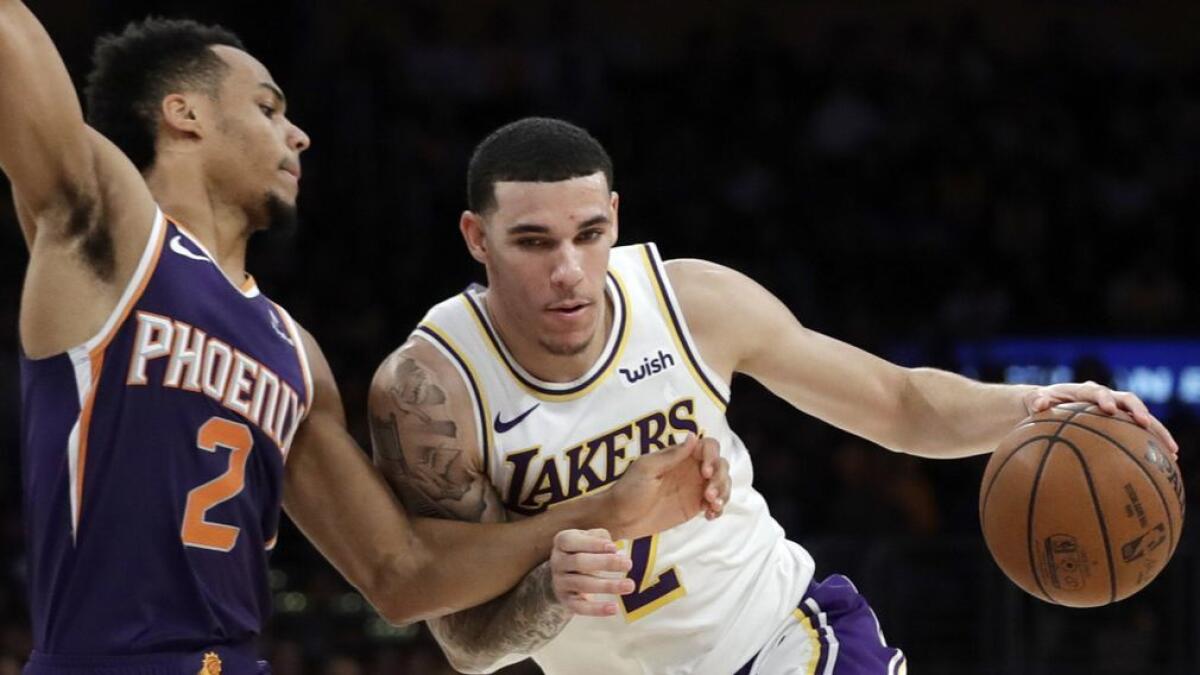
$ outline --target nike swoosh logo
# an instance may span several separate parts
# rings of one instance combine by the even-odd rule
[[[184,247],[181,242],[182,237],[181,235],[177,235],[171,239],[169,245],[172,251],[185,257],[201,261],[209,262],[209,258],[207,257],[193,252]]]
[[[504,433],[510,430],[519,424],[538,407],[540,406],[539,402],[515,418],[509,421],[505,421],[501,420],[499,411],[495,418],[493,426],[496,433]]]

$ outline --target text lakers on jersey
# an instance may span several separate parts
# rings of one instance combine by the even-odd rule
[[[541,447],[534,447],[508,454],[504,460],[512,467],[512,475],[505,493],[505,504],[511,510],[524,515],[534,515],[560,502],[575,498],[610,484],[622,475],[636,457],[682,442],[683,435],[689,432],[699,435],[700,431],[695,419],[695,403],[693,398],[684,398],[661,410],[657,410],[576,445],[559,454],[541,455]],[[630,448],[636,449],[636,454],[630,454]],[[560,467],[559,457],[565,465]]]

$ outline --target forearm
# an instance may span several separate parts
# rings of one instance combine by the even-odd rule
[[[474,673],[488,672],[528,656],[547,644],[565,628],[572,614],[557,601],[553,590],[548,562],[536,568],[519,584],[508,593],[483,605],[428,622],[429,627],[452,665],[461,672]]]
[[[548,558],[555,534],[564,529],[588,529],[610,525],[602,518],[605,510],[595,502],[600,496],[585,497],[549,510],[541,515],[514,522],[479,524],[433,518],[415,518],[412,523],[416,554],[407,559],[408,565],[399,570],[400,577],[389,584],[391,593],[404,593],[408,598],[402,613],[388,617],[396,624],[439,617],[490,601],[521,582],[534,567]]]
[[[0,166],[20,189],[27,208],[35,212],[42,210],[50,197],[61,196],[64,186],[73,186],[77,191],[83,187],[83,176],[90,170],[89,147],[81,106],[63,62],[46,31],[24,3],[13,0],[0,0],[0,83],[0,136],[6,140],[0,147]]]
[[[1022,399],[1034,387],[1026,385],[1004,385],[980,383],[950,372],[928,368],[916,368],[907,371],[902,396],[896,442],[888,445],[906,453],[932,458],[956,458],[991,452],[1002,438],[1022,419],[1029,414]]]

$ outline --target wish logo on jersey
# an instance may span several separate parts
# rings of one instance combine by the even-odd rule
[[[663,449],[681,441],[687,432],[702,435],[695,418],[695,400],[685,397],[662,410],[655,411],[578,444],[560,453],[541,456],[542,447],[538,446],[508,454],[504,461],[513,468],[505,493],[505,503],[508,509],[520,514],[533,515],[556,503],[577,497],[604,486],[618,479],[637,456]],[[636,453],[628,452],[635,447]]]
[[[634,385],[646,378],[662,372],[675,365],[675,358],[669,353],[664,352],[660,349],[655,357],[644,357],[642,362],[636,369],[619,368],[620,373],[627,384]]]

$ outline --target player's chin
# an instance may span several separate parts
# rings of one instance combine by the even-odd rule
[[[288,235],[295,233],[298,228],[298,213],[295,196],[282,195],[275,191],[271,191],[266,194],[265,207],[265,218],[261,225],[261,229],[279,234]]]
[[[281,202],[295,208],[299,193],[299,185],[293,178],[290,182],[286,180],[280,182],[270,191],[273,196]]]
[[[545,335],[540,341],[544,349],[557,356],[574,356],[586,350],[590,343],[590,338],[586,335],[573,335],[556,334],[554,335]]]

